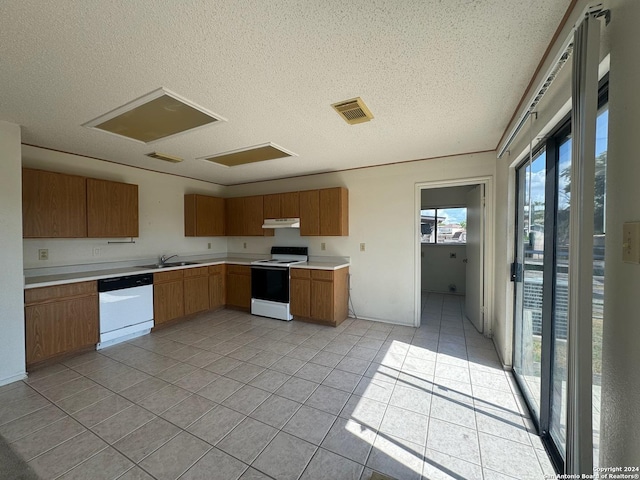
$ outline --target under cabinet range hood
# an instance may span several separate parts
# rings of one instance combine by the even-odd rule
[[[265,219],[262,228],[268,229],[283,228],[300,228],[300,218],[282,218],[280,219]]]

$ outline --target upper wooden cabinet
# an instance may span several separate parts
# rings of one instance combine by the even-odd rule
[[[300,214],[300,234],[303,236],[348,236],[349,232],[348,223],[348,190],[343,187],[336,187],[327,189],[304,191],[300,192],[299,196]]]
[[[139,233],[138,210],[138,186],[133,184],[87,178],[87,225],[88,237],[138,237]]]
[[[226,236],[266,236],[273,235],[273,230],[262,229],[264,218],[264,197],[260,195],[256,196],[229,198],[225,200],[226,224]]]
[[[267,195],[264,196],[264,219],[289,218],[296,218],[300,217],[300,209],[299,192],[289,192],[287,193],[283,193]]]
[[[194,194],[188,194],[184,196],[184,212],[185,236],[225,236],[225,201],[223,198]]]
[[[23,237],[28,238],[48,238],[55,237],[66,238],[87,237],[86,184],[84,177],[31,169],[23,168],[22,177]]]

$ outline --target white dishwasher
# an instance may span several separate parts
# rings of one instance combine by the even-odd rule
[[[149,333],[154,324],[153,313],[153,274],[140,274],[98,280],[100,329],[100,340],[96,348],[100,349]]]

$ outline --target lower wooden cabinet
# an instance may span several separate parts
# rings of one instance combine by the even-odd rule
[[[209,308],[213,310],[223,307],[226,303],[226,265],[217,265],[215,266],[210,266],[208,271],[209,275]]]
[[[346,319],[348,314],[348,285],[347,287],[349,269],[345,268],[337,270],[312,270],[291,268],[291,313],[295,316],[321,323],[336,326]]]
[[[238,307],[246,309],[250,309],[251,299],[251,270],[249,266],[239,265],[227,265],[226,288],[227,288],[226,299],[226,305],[231,306]]]
[[[176,270],[172,271],[154,273],[154,322],[156,326],[160,325],[185,315],[184,304],[184,287],[183,270]]]
[[[209,276],[208,267],[202,267],[190,268],[184,270],[184,314],[187,315],[208,310],[209,308]]]
[[[99,323],[97,282],[93,281],[46,287],[25,290],[25,322],[26,362],[28,367],[63,354],[75,352],[95,345],[99,338]]]

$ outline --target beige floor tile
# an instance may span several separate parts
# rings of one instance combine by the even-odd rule
[[[183,475],[179,480],[237,480],[249,466],[233,457],[215,448],[213,448]]]
[[[212,445],[215,445],[240,423],[246,416],[220,405],[219,405],[204,415],[187,429],[191,433],[202,439]]]
[[[35,471],[40,476],[44,479],[55,478],[73,468],[94,455],[101,450],[107,447],[106,443],[91,432],[87,431],[37,457],[28,463]]]
[[[113,392],[99,385],[96,385],[64,399],[60,401],[56,402],[61,409],[70,414],[74,413],[80,410],[100,401],[109,396],[113,395]]]
[[[152,377],[119,392],[122,396],[135,403],[137,403],[154,393],[170,385],[169,383],[154,377]]]
[[[65,413],[54,405],[50,405],[12,421],[0,427],[0,434],[9,442],[13,442],[23,437],[39,430],[62,418],[66,417]]]
[[[122,438],[113,444],[113,447],[119,451],[134,462],[138,463],[148,455],[160,447],[176,435],[181,432],[181,429],[161,418],[155,418]]]
[[[117,478],[135,465],[131,461],[111,447],[108,447],[66,473],[58,480],[111,480]]]
[[[87,427],[91,427],[101,422],[134,404],[120,395],[114,394],[96,403],[76,412],[72,414],[74,418]]]
[[[141,467],[159,480],[175,480],[185,472],[209,451],[212,448],[207,443],[188,433],[183,432],[160,448],[143,460],[140,464]]]
[[[136,405],[133,405],[125,409],[99,423],[91,427],[91,430],[111,445],[129,433],[155,418],[153,414]]]
[[[138,403],[142,407],[158,415],[163,412],[172,407],[191,395],[191,392],[180,388],[174,385],[168,385],[168,386],[148,396]]]
[[[163,413],[160,415],[165,419],[183,429],[185,429],[190,425],[216,406],[217,404],[207,399],[196,394],[194,394]]]
[[[87,431],[82,425],[70,417],[66,416],[42,429],[28,435],[11,444],[12,448],[28,461],[66,441]]]

